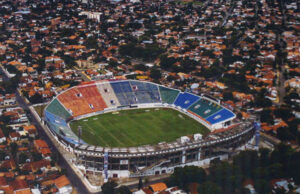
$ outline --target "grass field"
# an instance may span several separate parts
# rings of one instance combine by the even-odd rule
[[[198,133],[205,134],[209,132],[209,130],[198,122],[191,118],[173,109],[163,109],[161,108],[157,109],[151,108],[153,109],[137,109],[103,114],[76,121],[72,121],[70,125],[73,131],[77,134],[77,129],[79,125],[82,126],[82,139],[87,143],[94,145],[109,147],[130,147],[151,144],[149,145],[156,144],[163,141],[169,142],[173,141],[182,136]]]

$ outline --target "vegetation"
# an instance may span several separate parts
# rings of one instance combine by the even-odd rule
[[[140,58],[146,61],[153,60],[155,60],[158,56],[164,52],[165,51],[157,46],[158,45],[152,44],[147,45],[144,47],[138,46],[132,43],[130,44],[120,46],[119,53],[123,56],[129,56],[135,58]]]
[[[130,189],[126,186],[121,186],[118,188],[117,189],[118,184],[113,181],[110,181],[102,185],[102,193],[105,194],[131,194],[131,193]]]
[[[293,178],[296,184],[300,184],[300,168],[299,164],[300,158],[300,152],[297,152],[289,146],[283,144],[279,144],[272,153],[269,149],[261,149],[258,151],[243,151],[234,157],[232,162],[227,162],[213,161],[207,171],[204,171],[204,169],[192,166],[181,168],[176,168],[174,174],[171,175],[167,181],[167,186],[178,186],[188,192],[190,183],[199,183],[198,192],[201,193],[223,193],[227,194],[242,193],[246,193],[250,192],[243,188],[243,182],[246,180],[252,180],[257,193],[264,194],[270,193],[271,189],[270,182],[272,179],[287,178]]]
[[[208,129],[193,119],[172,109],[135,109],[98,115],[92,117],[71,122],[70,125],[75,134],[77,133],[78,126],[82,126],[82,139],[89,144],[113,147],[128,147],[149,144],[156,144],[163,141],[167,141],[168,142],[173,141],[184,135],[199,133],[204,134],[208,133]]]

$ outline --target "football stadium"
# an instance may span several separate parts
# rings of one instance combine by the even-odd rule
[[[64,91],[51,101],[45,109],[43,119],[55,139],[67,150],[76,156],[74,163],[78,168],[86,172],[101,172],[105,178],[112,177],[135,177],[171,173],[176,166],[193,165],[206,165],[213,159],[226,159],[230,151],[243,145],[253,137],[255,130],[252,123],[246,121],[240,122],[236,121],[236,115],[219,101],[206,95],[199,95],[170,88],[155,83],[132,80],[105,80],[107,81],[87,82]]]

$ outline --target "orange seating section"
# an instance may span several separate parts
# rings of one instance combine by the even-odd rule
[[[67,109],[71,110],[74,117],[94,112],[101,111],[105,108],[107,107],[101,95],[98,91],[96,85],[92,85],[90,86],[76,87],[69,90],[65,92],[58,96],[58,98]]]
[[[97,87],[95,86],[97,85],[90,85],[92,86],[80,87],[78,89],[83,96],[86,100],[88,104],[92,104],[93,106],[93,112],[101,111],[105,109],[103,108],[107,108],[107,106],[104,100],[99,92]]]

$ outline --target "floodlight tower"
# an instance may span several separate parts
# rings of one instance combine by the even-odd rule
[[[80,126],[78,126],[78,144],[80,144],[80,140],[82,133],[82,127]]]

